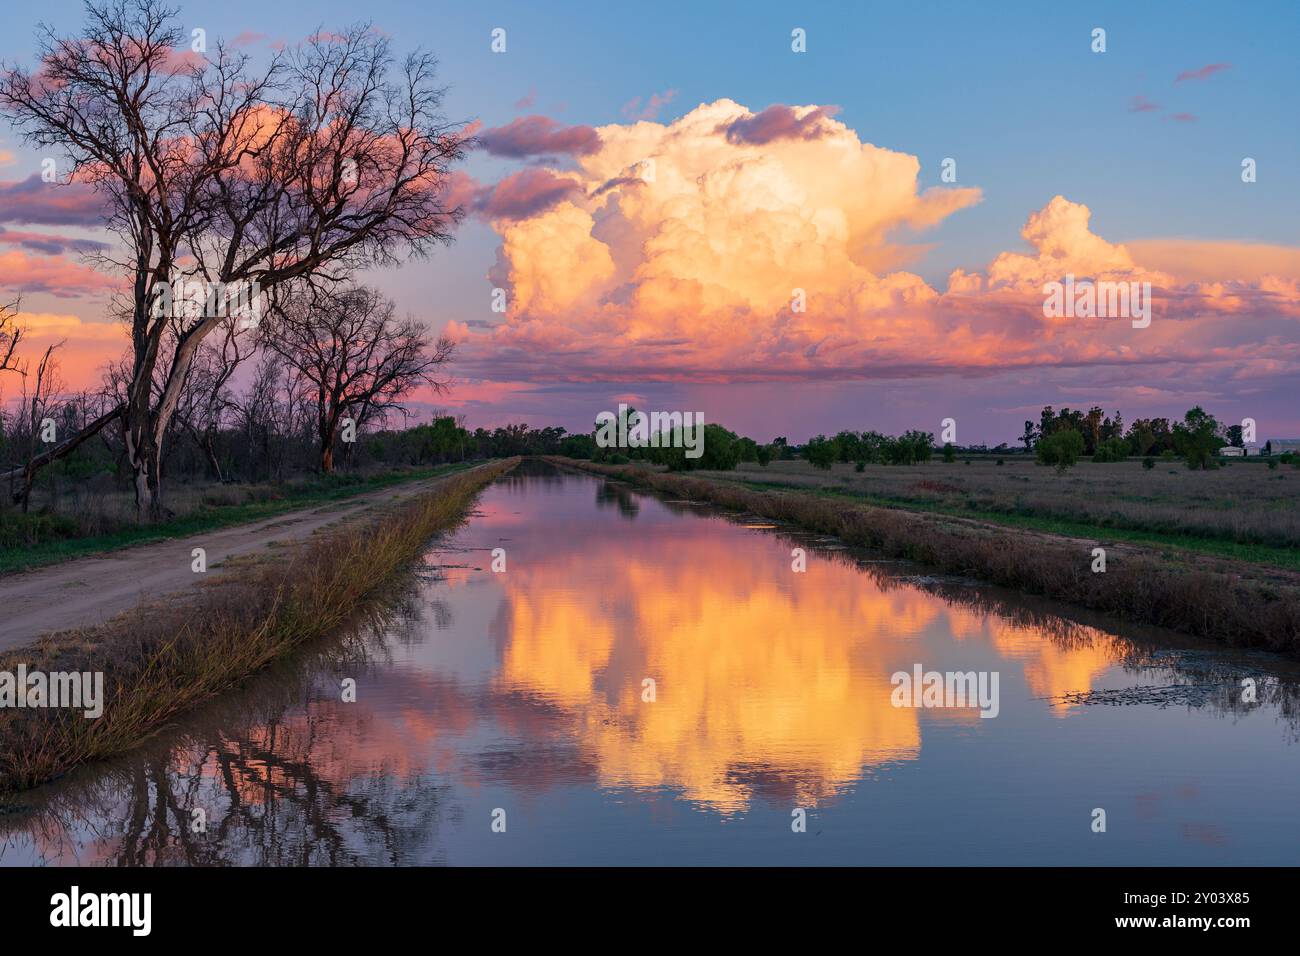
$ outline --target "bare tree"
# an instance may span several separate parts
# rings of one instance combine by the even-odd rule
[[[219,335],[211,336],[200,345],[191,364],[175,416],[176,423],[189,434],[198,448],[203,452],[216,480],[221,481],[226,478],[216,447],[217,435],[234,407],[234,400],[227,386],[243,358],[239,320],[230,320]]]
[[[322,472],[333,472],[335,447],[341,421],[346,414],[356,426],[372,415],[402,408],[402,399],[418,386],[427,385],[437,392],[445,391],[446,383],[436,376],[452,357],[455,343],[443,336],[432,342],[428,330],[411,316],[398,320],[394,301],[367,287],[353,287],[337,293],[313,297],[295,296],[276,311],[266,326],[266,345],[298,372],[315,396],[317,434]]]
[[[19,303],[16,301],[8,304],[0,304],[0,371],[17,371],[19,367],[16,349],[25,332],[17,321],[17,315]]]
[[[65,38],[42,26],[38,73],[7,65],[0,75],[0,103],[30,143],[68,153],[73,177],[93,183],[107,203],[107,224],[120,238],[121,254],[100,257],[127,275],[131,288],[123,303],[131,328],[132,370],[122,419],[140,518],[162,515],[161,452],[199,343],[230,316],[232,296],[245,305],[276,295],[281,284],[336,284],[358,266],[425,254],[435,243],[448,242],[460,211],[443,204],[450,167],[470,146],[462,125],[449,125],[439,116],[442,90],[434,85],[436,61],[426,53],[413,53],[396,69],[387,39],[366,25],[316,37],[274,56],[264,70],[253,73],[247,57],[220,43],[198,63],[177,49],[190,39],[160,0],[89,0],[83,34]],[[180,308],[177,288],[199,282],[206,290],[195,308]],[[165,334],[178,313],[185,319],[165,351]],[[161,371],[162,388],[155,397],[155,376]]]
[[[20,488],[13,495],[15,501],[21,502],[23,512],[27,513],[31,492],[39,466],[36,462],[38,442],[47,441],[48,430],[55,430],[55,435],[49,436],[48,443],[56,442],[57,428],[56,414],[58,397],[65,385],[59,375],[59,364],[54,353],[66,343],[61,341],[47,347],[38,365],[32,380],[25,370],[23,374],[23,408],[28,411],[28,443],[27,464],[22,470]]]

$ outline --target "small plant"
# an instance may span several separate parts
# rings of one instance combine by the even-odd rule
[[[951,463],[955,461],[955,450],[953,445],[950,441],[944,444],[942,451],[942,460],[946,463]]]
[[[1146,456],[1142,461],[1143,468],[1147,470],[1152,470],[1155,466],[1156,462],[1152,456]]]
[[[1001,457],[996,460],[996,466],[1002,466],[1004,465],[1004,461]]]
[[[865,461],[860,460],[855,463],[855,471],[860,473],[865,471]]]

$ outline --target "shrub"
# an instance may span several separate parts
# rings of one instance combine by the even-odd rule
[[[1055,466],[1058,471],[1063,473],[1066,469],[1075,465],[1085,446],[1083,435],[1073,429],[1062,429],[1039,441],[1036,447],[1037,459],[1040,464]]]
[[[1092,459],[1093,463],[1114,463],[1126,461],[1128,452],[1128,444],[1124,439],[1115,437],[1106,440],[1098,445]]]
[[[805,457],[814,466],[825,470],[829,470],[838,457],[838,449],[834,441],[829,440],[823,435],[818,435],[807,443],[804,450]]]
[[[1150,456],[1145,456],[1142,461],[1143,468],[1147,470],[1152,470],[1155,466],[1155,459]]]

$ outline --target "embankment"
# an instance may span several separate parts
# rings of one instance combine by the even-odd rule
[[[103,673],[103,715],[91,719],[74,708],[0,708],[0,794],[36,786],[79,765],[127,750],[180,713],[234,685],[304,643],[335,631],[422,553],[431,536],[460,524],[482,487],[517,464],[518,458],[488,463],[451,476],[386,511],[348,522],[230,572],[185,599],[141,606],[96,627],[50,636],[34,646],[0,655],[0,672],[15,673],[21,663],[29,673]]]
[[[748,512],[839,538],[847,543],[1029,593],[1065,601],[1131,621],[1155,625],[1235,646],[1257,647],[1292,654],[1300,652],[1300,589],[1252,578],[1248,565],[1237,574],[1203,570],[1155,551],[1132,548],[1108,550],[1105,573],[1093,572],[1093,542],[1007,528],[939,515],[873,506],[796,491],[760,491],[727,482],[660,472],[637,466],[611,466],[557,457],[555,463],[622,480],[650,490]]]

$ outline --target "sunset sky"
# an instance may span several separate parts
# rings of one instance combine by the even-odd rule
[[[587,430],[597,413],[627,400],[644,409],[690,410],[761,440],[851,429],[938,431],[941,418],[956,418],[959,444],[1012,442],[1044,403],[1173,417],[1199,403],[1228,423],[1254,417],[1261,438],[1300,436],[1300,185],[1299,4],[986,5],[695,4],[347,3],[329,0],[301,6],[233,1],[182,5],[181,21],[264,57],[276,46],[368,17],[401,55],[419,44],[439,55],[448,118],[476,124],[482,145],[450,185],[470,213],[451,248],[370,277],[408,311],[461,340],[452,394],[418,407],[463,413],[470,428],[519,421]],[[33,348],[65,338],[64,376],[72,387],[92,387],[126,341],[104,306],[115,277],[94,271],[81,256],[104,241],[96,199],[77,188],[40,182],[40,157],[0,118],[0,302],[20,294]],[[1042,285],[1067,275],[1152,283],[1155,317],[1147,329],[1123,319],[1045,319]],[[55,0],[0,8],[0,60],[31,67],[38,20],[73,34],[84,20],[80,4]],[[806,30],[807,53],[791,52],[792,29]],[[493,288],[507,290],[507,314],[492,311]],[[506,53],[490,51],[492,29],[506,30]],[[1106,29],[1106,53],[1091,52],[1093,28]],[[1242,182],[1242,159],[1255,160],[1258,181]],[[944,159],[955,159],[956,182],[941,182]],[[791,311],[794,289],[804,290],[807,311]]]

